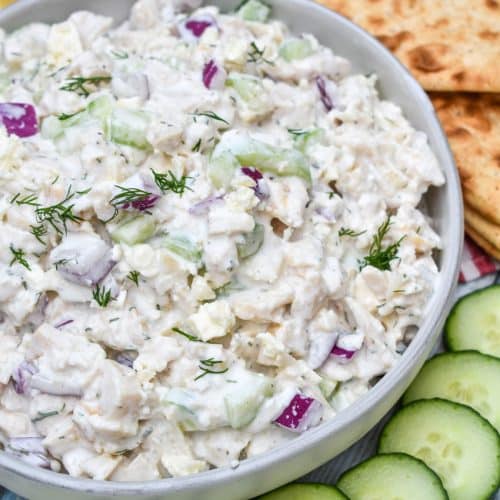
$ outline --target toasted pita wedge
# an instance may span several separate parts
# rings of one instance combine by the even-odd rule
[[[465,215],[465,222],[469,231],[472,231],[475,238],[481,238],[482,242],[482,246],[489,245],[491,251],[500,252],[500,226],[492,223],[483,218],[466,204],[464,213]]]
[[[437,91],[457,91],[500,92],[500,67],[498,63],[500,56],[500,0],[444,0],[436,2],[435,0],[316,0],[351,19],[381,40],[413,73],[425,89]]]

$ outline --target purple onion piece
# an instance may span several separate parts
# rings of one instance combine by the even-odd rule
[[[38,123],[35,109],[31,104],[23,103],[0,103],[0,118],[8,133],[22,138],[32,136],[38,133]]]
[[[337,346],[334,346],[331,352],[331,355],[342,358],[348,360],[349,360],[355,355],[357,351],[353,351],[347,350]]]
[[[66,319],[68,320],[63,320],[54,325],[54,328],[59,329],[65,326],[74,322],[74,320],[72,319]]]
[[[21,395],[26,393],[29,388],[29,383],[32,375],[38,371],[36,367],[32,364],[24,360],[13,372],[11,376],[13,382],[13,386],[16,393]]]
[[[211,196],[199,202],[194,205],[189,209],[189,214],[197,216],[205,215],[209,211],[211,206],[215,203],[222,200],[224,196]]]
[[[278,418],[274,422],[281,427],[285,428],[290,431],[300,433],[317,424],[321,418],[322,410],[322,405],[317,400],[300,394],[296,394]]]
[[[242,167],[241,170],[242,173],[250,178],[255,181],[255,185],[253,189],[257,197],[262,201],[269,198],[270,195],[269,188],[266,182],[262,173],[258,169],[247,167]]]
[[[178,30],[182,38],[186,41],[190,42],[194,42],[202,36],[206,29],[212,26],[216,26],[216,21],[212,16],[208,15],[198,15],[200,16],[188,18],[184,21],[178,25]]]
[[[241,169],[242,173],[257,182],[262,179],[263,179],[263,175],[258,169],[247,167],[242,167]]]
[[[160,198],[160,196],[155,194],[150,194],[139,199],[119,205],[117,205],[117,208],[125,210],[132,209],[140,211],[144,211],[152,209]]]
[[[227,74],[223,67],[219,65],[212,59],[207,63],[206,63],[203,69],[202,77],[204,85],[207,89],[220,89],[224,88],[225,83],[227,76]]]
[[[133,354],[129,352],[123,352],[116,355],[115,360],[117,362],[120,364],[132,369],[134,361],[137,356],[137,352]]]
[[[316,76],[316,83],[320,96],[322,102],[327,112],[331,111],[334,107],[333,102],[327,90],[326,86],[326,82],[323,76]]]

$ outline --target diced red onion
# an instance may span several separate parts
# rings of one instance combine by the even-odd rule
[[[31,104],[23,103],[0,103],[0,118],[8,133],[22,138],[32,136],[38,133],[38,123],[35,109]]]
[[[144,198],[139,199],[119,205],[119,208],[124,210],[131,209],[140,211],[144,211],[152,209],[156,204],[156,203],[160,198],[160,196],[155,194],[149,194],[148,196],[144,196]]]
[[[300,394],[296,394],[282,413],[275,421],[276,424],[293,432],[300,433],[319,423],[322,413],[322,405],[315,399]]]
[[[20,459],[36,467],[49,468],[50,466],[50,460],[48,459],[46,451],[42,443],[43,438],[39,437],[17,437],[9,439],[6,451]]]
[[[197,40],[202,36],[206,29],[212,26],[216,26],[216,20],[212,16],[208,15],[198,15],[200,16],[192,17],[188,18],[178,25],[178,30],[181,36],[184,40],[189,42],[193,42]]]
[[[122,365],[126,366],[130,368],[133,368],[134,358],[136,355],[135,356],[130,353],[126,352],[122,352],[122,353],[117,354],[115,358],[115,361]]]
[[[67,280],[80,285],[89,286],[94,286],[102,281],[110,272],[116,263],[111,257],[111,250],[108,246],[101,238],[96,235],[85,233],[68,233],[59,246],[55,247],[50,254],[50,259],[53,264],[58,264],[57,269],[63,276]]]
[[[348,360],[349,360],[355,355],[357,351],[353,351],[347,350],[337,346],[334,346],[331,352],[331,355],[342,358]]]
[[[247,167],[242,167],[241,169],[242,173],[257,182],[262,179],[263,179],[263,175],[258,169]]]
[[[189,209],[189,213],[196,216],[205,215],[209,211],[211,206],[215,203],[222,200],[224,196],[211,196],[194,205]]]
[[[262,173],[258,169],[247,167],[242,167],[241,170],[243,174],[251,178],[256,183],[253,189],[254,189],[255,194],[261,201],[269,198],[270,194],[269,188],[266,182]]]
[[[145,211],[153,208],[161,197],[161,192],[151,176],[138,173],[132,176],[120,185],[123,188],[132,188],[139,189],[148,194],[143,197],[133,201],[116,205],[118,209],[127,210],[132,210]],[[113,191],[113,195],[118,195],[121,191],[117,189]]]
[[[316,76],[316,83],[320,96],[322,102],[327,112],[331,111],[334,107],[333,102],[327,90],[326,86],[326,82],[323,76]]]
[[[25,394],[29,387],[29,383],[32,375],[38,371],[36,367],[32,364],[24,360],[13,372],[11,376],[12,377],[13,385],[14,389],[17,394]]]
[[[206,63],[203,69],[202,77],[204,85],[208,89],[223,89],[227,78],[227,74],[224,68],[212,59],[207,63]]]
[[[66,319],[68,320],[63,320],[54,325],[54,329],[55,328],[59,329],[65,326],[74,322],[74,320],[72,319]]]
[[[82,390],[78,387],[71,385],[70,380],[68,383],[56,382],[50,380],[38,374],[34,374],[31,379],[31,387],[38,390],[43,393],[51,395],[60,396],[82,397]]]
[[[150,94],[149,83],[146,75],[142,73],[118,73],[113,75],[111,86],[114,95],[118,98],[127,98],[138,97],[144,100],[149,99]]]

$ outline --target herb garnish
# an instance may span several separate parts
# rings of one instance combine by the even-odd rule
[[[264,56],[265,48],[261,49],[257,46],[255,42],[250,43],[251,50],[247,53],[248,57],[247,62],[251,62],[257,64],[262,62],[266,63],[270,65],[274,65],[274,62],[264,58]]]
[[[59,414],[59,411],[57,410],[52,410],[54,411],[42,412],[38,411],[37,414],[37,416],[31,420],[34,423],[38,422],[46,418],[54,416]]]
[[[36,226],[30,225],[31,230],[30,231],[33,235],[41,244],[46,245],[46,242],[41,237],[47,234],[47,228],[44,224],[40,224]]]
[[[186,332],[176,327],[175,327],[171,330],[183,336],[189,340],[195,342],[203,342],[202,340],[197,337]]]
[[[67,222],[70,221],[78,223],[82,221],[83,219],[75,215],[72,210],[73,210],[74,204],[66,205],[70,200],[72,200],[75,194],[71,192],[71,185],[70,185],[63,200],[56,204],[46,207],[37,206],[35,213],[37,220],[40,225],[47,223],[51,225],[59,234],[67,233]]]
[[[188,176],[182,176],[178,179],[170,170],[165,174],[159,173],[151,169],[155,182],[159,189],[164,193],[168,191],[171,191],[182,196],[185,190],[193,191],[190,187],[186,185],[186,182],[192,178]]]
[[[149,197],[153,194],[152,193],[138,188],[128,187],[124,187],[117,185],[115,185],[121,192],[116,195],[110,200],[110,204],[117,208],[128,208],[128,205],[133,203],[145,201]]]
[[[366,229],[365,231],[355,232],[353,229],[342,227],[341,228],[338,232],[338,236],[341,237],[346,236],[354,238],[366,233]]]
[[[92,295],[94,299],[100,307],[106,307],[112,299],[111,294],[111,289],[101,288],[100,288],[99,284],[97,284],[92,293]]]
[[[310,132],[309,130],[301,129],[287,129],[288,133],[297,137],[309,134]]]
[[[138,288],[139,285],[139,281],[140,273],[134,269],[127,274],[126,278],[133,282]]]
[[[228,371],[227,367],[221,370],[216,370],[210,369],[224,363],[220,360],[215,360],[212,358],[200,361],[199,369],[203,372],[194,379],[196,381],[200,379],[209,374],[222,374]]]
[[[108,82],[111,80],[111,76],[106,76],[84,77],[79,76],[69,78],[64,85],[60,87],[60,90],[76,92],[79,95],[86,97],[90,95],[91,91],[86,87],[87,83],[95,86],[99,83],[104,82]]]
[[[383,239],[387,234],[392,223],[391,220],[391,216],[388,216],[384,223],[378,228],[377,233],[374,237],[369,250],[369,255],[359,262],[360,266],[360,270],[367,266],[372,266],[381,270],[390,270],[390,264],[397,256],[401,242],[404,238],[404,236],[394,243],[383,249]]]
[[[194,146],[193,146],[191,151],[194,152],[199,152],[201,147],[202,142],[201,137]]]
[[[10,266],[17,262],[21,265],[25,267],[27,269],[31,271],[31,270],[30,266],[25,257],[25,253],[24,250],[20,249],[16,249],[13,245],[10,245],[10,248],[12,255],[13,253],[13,257],[9,265]]]
[[[24,205],[36,206],[34,207],[39,206],[37,195],[33,194],[26,195],[25,197],[21,198],[20,199],[21,194],[17,193],[10,201],[11,205],[15,203],[19,206]]]
[[[80,110],[76,112],[71,114],[62,113],[56,117],[61,121],[64,121],[69,119],[83,112],[85,110]]]
[[[230,123],[212,111],[205,111],[207,112],[202,112],[194,113],[194,116],[202,116],[218,121],[222,122],[228,125],[230,125]]]
[[[119,59],[127,59],[129,56],[127,52],[123,51],[115,50],[111,50],[111,54],[116,58]]]

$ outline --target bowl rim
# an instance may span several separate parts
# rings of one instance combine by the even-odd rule
[[[144,494],[152,495],[201,490],[239,481],[248,475],[262,472],[279,463],[283,464],[300,454],[313,450],[323,440],[332,434],[340,432],[362,420],[379,402],[388,396],[400,380],[408,377],[414,367],[408,360],[414,358],[424,351],[429,352],[436,339],[435,330],[440,327],[451,307],[457,282],[463,246],[463,206],[461,186],[457,169],[448,141],[429,97],[407,68],[383,45],[366,31],[343,16],[312,0],[286,0],[298,10],[315,10],[330,18],[332,22],[346,26],[354,33],[393,59],[406,76],[405,84],[410,85],[412,92],[425,106],[422,113],[431,116],[439,132],[437,140],[445,146],[447,161],[440,165],[446,177],[447,189],[457,196],[448,196],[449,213],[455,215],[450,222],[450,239],[456,241],[456,246],[448,249],[447,257],[442,260],[440,274],[435,284],[435,289],[426,306],[428,312],[418,330],[417,334],[397,364],[387,372],[379,382],[366,393],[332,419],[286,443],[279,445],[265,453],[241,461],[236,468],[227,467],[214,469],[187,476],[144,481],[122,482],[78,478],[30,465],[0,450],[0,468],[20,478],[69,491],[75,491],[92,495],[129,496]],[[0,27],[6,14],[20,15],[41,0],[19,0],[0,11]]]

